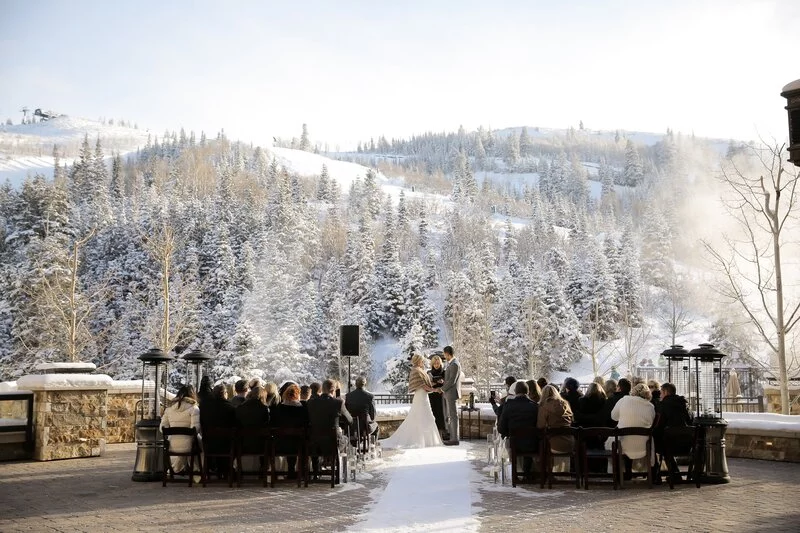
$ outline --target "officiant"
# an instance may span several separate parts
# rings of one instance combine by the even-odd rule
[[[431,366],[428,372],[431,379],[432,386],[438,390],[429,393],[429,398],[431,407],[436,423],[437,428],[441,434],[445,429],[445,423],[443,397],[440,389],[444,382],[445,369],[440,355],[434,355],[431,359]]]

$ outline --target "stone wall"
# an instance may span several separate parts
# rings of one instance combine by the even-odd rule
[[[111,388],[108,394],[106,428],[107,430],[107,443],[111,444],[116,443],[129,443],[135,441],[135,410],[137,402],[141,399],[141,391],[133,393],[129,392],[118,392]]]
[[[99,456],[106,450],[106,426],[107,390],[64,390],[44,391],[34,391],[34,423],[35,445],[34,459],[44,461],[58,459]]]
[[[742,428],[728,428],[726,435],[726,456],[731,457],[737,457],[777,461],[800,462],[800,432]]]

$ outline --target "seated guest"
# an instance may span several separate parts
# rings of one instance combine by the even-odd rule
[[[213,388],[211,376],[205,375],[201,380],[197,394],[198,407],[202,407],[203,403],[207,400],[211,399],[213,395]]]
[[[651,402],[658,413],[658,404],[660,400],[661,394],[661,390],[660,392],[661,385],[656,379],[651,379],[647,381],[648,390],[649,388],[651,395]]]
[[[691,425],[692,421],[692,417],[689,410],[687,401],[684,396],[677,395],[675,386],[671,383],[665,383],[660,387],[661,395],[661,399],[657,406],[658,422],[654,432],[654,438],[657,452],[661,452],[663,448],[663,433],[665,428],[670,427],[685,427]],[[692,443],[688,441],[686,442],[673,443],[673,446],[679,451],[687,451],[691,449]],[[676,472],[678,469],[677,463],[668,465],[670,472]]]
[[[606,398],[611,398],[617,390],[617,386],[618,384],[616,379],[610,379],[605,381],[604,385],[604,390],[606,394]]]
[[[236,408],[236,418],[240,427],[248,429],[267,428],[270,421],[270,410],[266,404],[266,391],[257,382],[255,386],[251,386],[246,398],[245,402]],[[249,437],[242,439],[242,452],[248,454],[258,454],[264,452],[264,440],[258,437]]]
[[[268,407],[274,407],[280,403],[280,397],[278,387],[275,383],[271,382],[266,382],[263,386],[265,393],[265,402]]]
[[[313,382],[309,385],[310,391],[310,395],[309,400],[313,400],[320,397],[321,384],[318,382]]]
[[[237,407],[243,403],[244,403],[248,389],[246,380],[240,379],[234,384],[235,395],[230,399],[230,403],[235,407]]]
[[[307,408],[299,401],[300,395],[300,389],[298,385],[294,383],[290,383],[284,389],[281,403],[274,407],[271,411],[271,426],[278,428],[284,427],[303,428],[309,427],[309,416]],[[283,440],[276,443],[276,453],[279,455],[290,453],[296,453],[300,443],[296,440]],[[289,478],[295,478],[296,457],[287,457],[288,474]]]
[[[537,427],[541,429],[549,428],[570,427],[573,422],[573,414],[568,402],[562,398],[555,385],[549,384],[542,390],[542,397],[539,405],[537,417]],[[574,440],[571,436],[557,436],[551,443],[551,448],[553,452],[560,453],[570,452],[573,448]]]
[[[376,419],[376,412],[373,394],[365,390],[366,380],[365,376],[358,376],[355,381],[355,389],[345,395],[345,408],[351,415],[355,413],[366,413],[369,433],[378,437],[379,428]]]
[[[507,376],[504,381],[505,388],[502,393],[499,403],[491,395],[489,400],[495,414],[498,418],[501,416],[503,405],[507,398],[512,397],[515,395],[512,388],[516,382],[516,378],[513,376]]]
[[[498,430],[502,436],[507,437],[513,434],[516,430],[536,427],[538,415],[538,405],[528,397],[529,389],[527,383],[518,380],[514,387],[515,396],[506,400],[498,424]],[[526,438],[516,441],[516,446],[519,451],[527,453],[538,451],[538,439],[532,438]],[[523,473],[527,479],[532,472],[533,458],[526,455],[523,459]]]
[[[536,381],[531,379],[525,382],[528,386],[528,397],[534,402],[538,405],[541,398],[541,389]]]
[[[342,436],[342,430],[340,426],[340,417],[344,417],[348,423],[352,423],[352,418],[345,406],[345,402],[340,398],[334,397],[337,384],[334,380],[326,379],[322,384],[320,396],[316,399],[310,400],[307,405],[312,433],[324,434],[327,429],[335,428],[339,442],[338,446],[341,451],[346,443]],[[315,476],[318,471],[318,455],[328,455],[332,450],[326,449],[316,444],[312,436],[311,442],[312,466]]]
[[[211,398],[204,402],[200,411],[200,424],[204,431],[203,446],[206,451],[213,454],[227,453],[230,448],[230,441],[206,435],[205,428],[231,428],[237,425],[236,408],[227,399],[227,392],[225,384],[218,384],[213,388]],[[208,459],[212,464],[208,465],[209,470],[214,471],[220,476],[227,476],[228,462],[219,457],[212,457]]]
[[[565,394],[563,395],[564,399],[568,401],[573,413],[577,418],[579,411],[579,402],[583,395],[579,389],[579,383],[574,377],[567,377],[564,382]]]
[[[281,385],[278,390],[278,395],[280,399],[281,402],[285,391],[290,385],[295,384],[296,384],[294,381],[288,380],[281,384]]]
[[[629,380],[625,378],[621,378],[617,383],[616,391],[609,397],[607,399],[604,405],[603,411],[605,415],[606,425],[609,427],[614,427],[617,425],[616,420],[611,417],[611,413],[615,405],[623,398],[628,396],[631,390],[631,384]]]
[[[603,377],[601,376],[595,376],[593,380],[594,383],[596,383],[602,388],[604,387],[605,381]]]
[[[310,386],[308,385],[302,385],[300,388],[300,402],[304,404],[310,399],[311,393]]]
[[[194,389],[191,385],[182,385],[169,405],[164,411],[160,424],[160,428],[181,427],[188,428],[192,427],[201,433],[200,416],[200,411],[197,405],[196,395]],[[192,437],[187,435],[173,435],[169,437],[170,450],[181,453],[192,451]],[[185,473],[188,463],[188,457],[171,457],[172,469],[177,473]]]
[[[632,427],[651,428],[655,418],[655,409],[650,402],[651,398],[650,392],[645,384],[641,383],[631,389],[630,394],[621,398],[614,406],[611,412],[611,418],[617,422],[617,427],[621,429]],[[621,453],[625,454],[629,460],[640,459],[646,457],[646,445],[649,437],[636,435],[628,435],[620,438]],[[626,461],[626,470],[630,469]],[[649,461],[652,467],[652,456]]]
[[[606,425],[606,421],[603,417],[603,411],[606,400],[606,395],[602,386],[595,382],[590,384],[586,394],[579,398],[579,404],[578,413],[575,418],[578,425],[585,427],[602,427]]]
[[[539,386],[540,390],[544,391],[543,390],[548,384],[547,378],[541,377],[539,379],[538,377],[537,383]]]

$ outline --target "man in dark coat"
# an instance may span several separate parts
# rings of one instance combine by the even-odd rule
[[[322,390],[319,397],[311,400],[307,403],[311,432],[310,453],[312,457],[312,469],[316,477],[319,470],[318,456],[323,455],[328,455],[333,451],[314,439],[318,435],[327,435],[329,429],[336,428],[340,444],[342,432],[340,425],[340,417],[342,416],[347,419],[348,423],[352,423],[352,417],[345,407],[344,399],[334,397],[337,386],[335,381],[328,379],[322,383]]]
[[[538,413],[538,405],[528,397],[528,385],[523,381],[517,381],[514,388],[515,396],[506,399],[498,423],[498,430],[502,436],[509,437],[515,431],[519,429],[531,429],[536,428]],[[517,450],[527,453],[538,451],[538,438],[524,438],[516,441]],[[523,473],[527,479],[532,471],[533,458],[526,455],[523,459]]]
[[[200,411],[201,433],[203,437],[203,447],[209,453],[216,454],[227,453],[230,449],[230,440],[205,435],[207,428],[230,428],[235,427],[237,423],[235,407],[227,399],[227,391],[225,385],[219,384],[213,388],[211,397],[204,402]],[[227,476],[229,463],[220,457],[210,457],[209,470],[217,472],[218,476]]]
[[[692,420],[687,401],[683,396],[677,395],[675,384],[665,383],[661,387],[661,398],[658,405],[657,425],[654,430],[654,438],[656,451],[661,453],[663,449],[664,437],[664,429],[668,427],[685,427],[690,425]],[[674,449],[688,453],[692,446],[690,439],[683,442],[673,442]],[[670,472],[675,473],[679,471],[676,463],[668,465]]]
[[[235,407],[237,407],[245,402],[247,391],[247,381],[242,379],[236,382],[234,386],[235,395],[230,399],[230,403]]]
[[[347,411],[354,416],[360,413],[366,413],[367,417],[367,423],[369,427],[369,433],[378,437],[378,425],[376,421],[376,413],[373,393],[368,392],[365,388],[366,382],[366,377],[360,376],[355,379],[355,389],[345,395],[345,406]]]

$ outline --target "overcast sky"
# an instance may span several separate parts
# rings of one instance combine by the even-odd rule
[[[91,118],[103,116],[131,120],[160,134],[165,129],[187,128],[214,134],[222,127],[231,137],[263,144],[274,136],[299,136],[302,123],[307,123],[313,140],[346,146],[371,136],[405,136],[430,130],[474,129],[480,124],[496,129],[512,126],[568,127],[582,120],[587,128],[663,132],[667,129],[723,138],[787,137],[787,120],[780,88],[800,76],[800,2],[793,0],[755,1],[465,1],[229,1],[81,1],[0,0],[0,119],[11,118],[18,124],[22,105]]]

